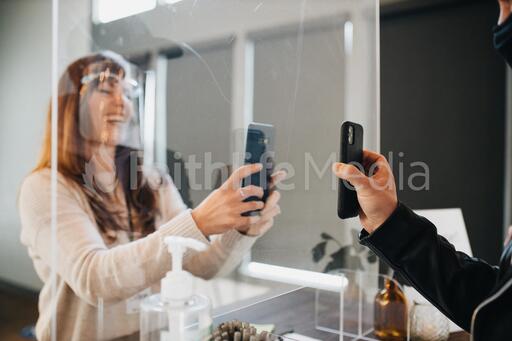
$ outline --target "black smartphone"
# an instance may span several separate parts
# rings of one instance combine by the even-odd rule
[[[261,171],[243,179],[242,186],[254,185],[263,188],[264,192],[262,199],[255,197],[250,197],[244,200],[247,201],[252,201],[261,200],[265,202],[270,194],[271,190],[270,188],[271,176],[274,170],[274,128],[272,125],[259,123],[251,123],[248,128],[246,141],[245,156],[244,164],[262,163],[263,167]],[[243,215],[246,216],[253,214],[257,211],[243,213]]]
[[[363,128],[361,125],[348,121],[344,121],[341,127],[340,158],[340,161],[347,164],[352,164],[359,168],[362,167],[363,157]],[[338,187],[338,214],[339,218],[344,219],[355,217],[359,214],[359,205],[356,192],[351,184],[340,179]]]

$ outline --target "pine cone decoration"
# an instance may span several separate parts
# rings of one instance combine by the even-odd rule
[[[213,332],[210,338],[211,341],[273,341],[278,339],[265,331],[258,333],[255,327],[250,325],[249,323],[243,322],[236,320],[232,320],[234,321],[225,322],[219,325]]]

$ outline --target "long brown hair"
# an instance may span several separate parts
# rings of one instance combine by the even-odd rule
[[[116,146],[115,160],[116,176],[123,189],[128,210],[128,226],[120,217],[121,213],[110,208],[112,199],[109,194],[99,190],[95,190],[85,181],[86,165],[91,157],[89,144],[79,131],[80,95],[83,89],[82,79],[94,67],[101,67],[102,71],[109,70],[124,77],[126,61],[120,56],[111,52],[102,52],[86,56],[77,60],[69,65],[59,80],[58,93],[58,172],[85,194],[99,229],[111,241],[115,241],[115,234],[109,233],[121,230],[135,229],[143,235],[147,235],[155,230],[155,219],[160,212],[158,208],[158,199],[157,192],[152,189],[139,167],[130,167],[134,155],[139,155],[136,149],[120,146]],[[40,157],[33,172],[51,167],[51,104],[47,117],[45,135]],[[136,187],[131,182],[130,171],[136,171]],[[142,165],[142,158],[138,156],[136,160],[136,166]]]

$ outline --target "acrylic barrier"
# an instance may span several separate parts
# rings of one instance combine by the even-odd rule
[[[285,340],[376,340],[394,337],[400,340],[409,340],[408,301],[398,283],[389,277],[361,272],[345,270],[337,273],[341,290],[334,288],[330,290],[304,287],[298,287],[287,292],[232,312],[215,317],[215,321],[238,320],[247,321],[271,329],[274,334]]]
[[[243,163],[249,125],[254,122],[273,126],[273,168],[287,171],[288,177],[279,184],[281,214],[272,228],[259,240],[252,250],[253,261],[323,272],[329,259],[315,262],[309,254],[325,232],[344,244],[350,241],[351,230],[360,228],[357,221],[341,221],[336,217],[337,182],[329,168],[339,158],[340,126],[346,120],[361,123],[364,128],[364,148],[379,150],[379,47],[378,2],[374,0],[271,1],[197,0],[168,1],[68,0],[55,2],[58,8],[53,76],[61,84],[58,88],[59,99],[53,109],[60,119],[55,128],[61,155],[73,161],[73,174],[81,185],[90,187],[102,197],[116,189],[116,180],[132,191],[142,183],[133,172],[153,168],[170,175],[183,202],[189,207],[196,208]],[[114,166],[119,171],[131,167],[130,174],[110,177],[107,171]],[[61,163],[59,171],[66,172],[70,164]],[[131,202],[132,208],[139,208],[139,202]],[[347,261],[344,267],[357,266]],[[372,266],[363,260],[363,267]]]
[[[52,0],[52,97],[41,173],[38,180],[49,192],[44,219],[26,222],[39,232],[28,241],[38,272],[45,275],[36,334],[40,340],[125,338],[140,331],[138,304],[144,296],[160,292],[160,282],[172,265],[163,239],[168,236],[188,237],[212,246],[208,252],[182,260],[186,270],[203,279],[233,274],[238,264],[251,270],[267,265],[319,272],[348,268],[377,273],[377,259],[354,244],[360,225],[356,219],[342,221],[336,216],[338,180],[331,172],[331,164],[339,159],[341,123],[348,120],[364,126],[364,148],[380,150],[379,8],[377,0],[70,0]],[[245,217],[257,207],[244,201],[253,195],[238,171],[242,165],[255,162],[247,154],[251,141],[272,155],[259,161],[272,164],[267,170],[286,172],[285,178],[265,178],[278,193],[266,202],[260,223]],[[247,298],[234,288],[221,293],[212,308]],[[251,134],[251,123],[260,123],[272,133],[263,136]],[[33,217],[39,217],[37,205],[27,208]],[[257,292],[267,292],[255,284],[248,285]],[[230,202],[217,209],[212,209],[218,202]],[[324,328],[337,330],[334,321]],[[223,210],[219,218],[212,215]]]
[[[389,277],[344,269],[334,274],[329,287],[317,288],[299,286],[268,281],[252,281],[245,279],[245,290],[250,285],[265,289],[254,296],[248,296],[224,305],[210,306],[212,300],[206,296],[197,296],[191,304],[194,308],[185,314],[179,315],[184,310],[177,306],[171,307],[161,302],[162,295],[154,295],[141,300],[141,334],[134,332],[131,336],[135,341],[140,335],[140,340],[147,341],[180,340],[237,340],[234,333],[239,333],[240,340],[376,340],[409,340],[409,313],[411,304],[406,298],[400,285]],[[110,326],[122,322],[123,316],[109,313],[115,307],[103,302],[97,315],[103,329],[98,335],[98,339],[109,339],[106,335]],[[233,294],[243,296],[243,279],[238,278],[239,289],[225,285],[218,289],[233,290]],[[128,313],[131,302],[124,303],[123,308]],[[183,331],[181,336],[176,331],[178,327]]]

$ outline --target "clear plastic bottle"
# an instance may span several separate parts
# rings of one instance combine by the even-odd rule
[[[212,330],[211,305],[208,298],[201,295],[193,294],[192,290],[193,282],[193,276],[182,269],[182,257],[187,248],[202,251],[207,247],[196,240],[178,237],[167,237],[165,241],[172,255],[173,269],[162,279],[161,288],[161,293],[148,297],[141,303],[140,322],[140,341],[193,341],[208,340]]]

